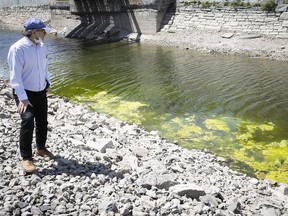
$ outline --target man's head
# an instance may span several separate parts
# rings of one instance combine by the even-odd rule
[[[29,30],[42,29],[46,31],[48,33],[52,30],[44,24],[44,22],[39,19],[31,17],[32,18],[27,19],[24,24],[24,26],[25,30]]]
[[[23,34],[28,37],[35,43],[40,43],[38,42],[44,40],[45,34],[51,31],[51,29],[44,24],[44,22],[39,19],[35,18],[29,18],[29,19],[25,21],[24,26],[25,30]]]

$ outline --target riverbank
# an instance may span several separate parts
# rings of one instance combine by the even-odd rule
[[[251,57],[252,58],[260,58],[281,61],[288,61],[288,42],[287,38],[266,37],[256,34],[224,33],[226,32],[212,31],[195,29],[193,30],[169,31],[162,31],[152,35],[141,35],[140,42],[158,45],[171,46],[189,50],[193,50],[215,54],[235,55]],[[134,40],[137,36],[134,34],[130,34],[130,39]]]
[[[254,33],[236,33],[214,30],[205,30],[198,28],[182,30],[170,30],[174,27],[173,24],[167,29],[161,29],[161,31],[154,34],[145,34],[139,35],[132,33],[126,37],[133,41],[139,41],[142,43],[147,43],[151,44],[176,47],[182,49],[189,50],[193,50],[215,54],[235,55],[251,57],[252,58],[260,58],[279,61],[288,61],[288,41],[287,36],[270,36]],[[22,7],[19,13],[9,11],[3,11],[3,13],[0,17],[0,29],[8,29],[21,32],[23,29],[22,23],[30,16],[36,16],[43,20],[50,26],[51,20],[51,12],[44,7],[32,7],[29,13]],[[50,27],[54,28],[53,34],[62,35],[66,35],[69,33],[67,28],[62,29],[58,29],[53,26]]]
[[[191,30],[179,30],[175,31],[169,30],[163,30],[154,34],[143,34],[139,37],[137,34],[133,33],[127,36],[130,40],[134,41],[136,40],[142,43],[176,47],[182,49],[215,54],[236,55],[241,56],[245,56],[253,58],[259,58],[280,61],[288,61],[288,38],[270,37],[258,34],[230,33],[219,31],[195,29]],[[25,21],[17,22],[9,22],[1,26],[1,19],[0,22],[0,28],[22,31],[22,23]],[[59,33],[58,35],[68,34],[62,29],[54,29],[52,34]],[[19,20],[25,20],[23,17]],[[47,21],[48,24],[51,21]],[[40,14],[45,14],[41,12]]]
[[[206,151],[190,150],[184,149],[163,139],[154,131],[149,132],[135,125],[131,125],[100,113],[92,113],[86,108],[49,94],[49,122],[48,149],[58,156],[55,160],[48,160],[35,156],[35,162],[38,167],[38,173],[30,175],[25,175],[19,166],[18,131],[20,120],[8,84],[0,79],[0,123],[1,127],[0,140],[0,215],[58,215],[62,214],[71,215],[191,215],[252,215],[275,216],[288,214],[288,186],[269,180],[258,180],[232,170],[225,166],[225,160]]]

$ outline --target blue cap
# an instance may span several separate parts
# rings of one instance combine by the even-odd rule
[[[30,18],[29,19],[25,21],[24,26],[25,29],[28,30],[39,29],[43,29],[47,32],[49,32],[52,30],[44,24],[45,23],[40,20],[41,19],[33,18],[32,17]]]

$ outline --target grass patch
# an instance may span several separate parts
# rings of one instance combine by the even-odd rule
[[[222,7],[231,7],[235,9],[236,10],[241,8],[242,10],[243,8],[250,9],[255,8],[260,9],[267,12],[275,12],[277,5],[273,0],[267,0],[263,2],[259,2],[255,3],[245,2],[242,0],[235,0],[231,1],[225,0],[224,2],[208,1],[199,1],[193,0],[191,1],[186,1],[180,2],[185,6],[183,7],[193,6],[205,8]]]

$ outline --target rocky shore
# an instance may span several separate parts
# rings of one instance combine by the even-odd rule
[[[197,29],[193,30],[167,31],[162,31],[152,35],[141,35],[140,42],[145,43],[160,45],[177,47],[183,49],[216,54],[234,55],[243,56],[254,58],[258,58],[288,62],[288,42],[287,38],[267,37],[258,34],[232,33],[217,31],[212,31]],[[134,33],[129,36],[132,40],[138,37]]]
[[[223,165],[225,160],[206,151],[188,150],[180,147],[163,139],[154,131],[149,132],[140,127],[122,122],[103,114],[89,111],[86,107],[71,103],[64,99],[49,94],[49,122],[48,149],[58,156],[55,160],[48,160],[38,156],[34,157],[39,172],[32,174],[24,174],[19,165],[20,159],[18,145],[20,118],[13,101],[10,88],[6,82],[0,78],[0,215],[113,215],[153,216],[172,215],[190,216],[203,215],[211,215],[224,216],[233,215],[288,216],[288,185],[279,183],[269,180],[259,180],[234,171]]]

